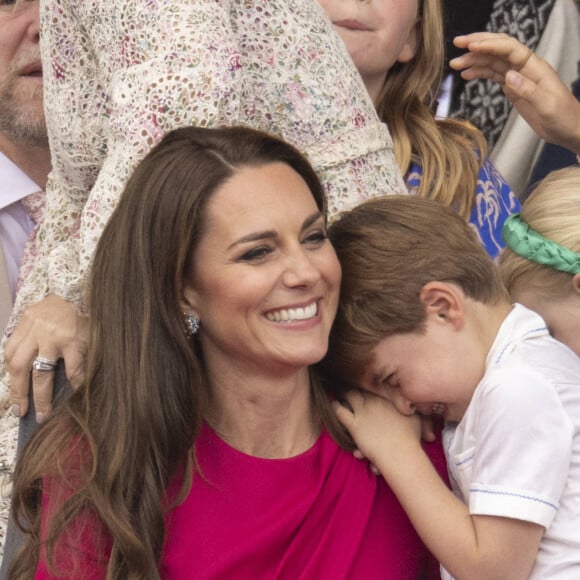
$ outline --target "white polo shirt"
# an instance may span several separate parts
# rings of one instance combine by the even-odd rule
[[[443,438],[453,490],[468,506],[471,514],[499,516],[533,522],[544,527],[545,531],[530,579],[580,579],[580,358],[568,348],[551,337],[542,318],[517,303],[502,325],[487,357],[485,374],[478,386],[462,420],[445,428]]]
[[[14,298],[19,268],[25,244],[29,238],[35,225],[19,202],[30,194],[37,192],[42,189],[7,157],[0,151],[0,240],[4,254],[10,287]]]

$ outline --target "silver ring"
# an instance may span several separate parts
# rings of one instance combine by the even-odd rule
[[[33,361],[32,365],[32,369],[37,371],[46,372],[52,372],[57,368],[58,364],[56,361],[52,361],[43,357],[37,356]]]

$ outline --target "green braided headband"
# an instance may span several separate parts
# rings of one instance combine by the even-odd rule
[[[580,253],[576,253],[546,238],[531,228],[521,218],[519,213],[514,213],[505,221],[502,232],[502,236],[506,246],[520,256],[534,262],[551,267],[556,270],[572,274],[580,274]]]

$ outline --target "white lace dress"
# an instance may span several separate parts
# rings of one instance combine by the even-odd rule
[[[168,130],[188,125],[246,124],[281,135],[306,153],[322,179],[327,192],[331,217],[369,196],[406,191],[392,152],[391,141],[385,126],[380,124],[360,78],[343,45],[315,0],[95,0],[41,0],[41,46],[44,68],[46,115],[54,166],[48,182],[46,215],[23,262],[23,276],[11,328],[24,307],[53,292],[83,307],[87,275],[95,246],[133,168]],[[8,463],[12,460],[14,435],[3,432],[17,423],[5,414],[0,430]],[[7,384],[5,375],[0,391],[6,398]]]

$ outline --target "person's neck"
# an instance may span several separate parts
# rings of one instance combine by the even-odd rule
[[[477,303],[479,307],[479,312],[477,317],[479,329],[479,335],[483,349],[486,354],[490,351],[493,344],[499,332],[500,328],[512,309],[512,305],[506,301],[502,301],[501,303],[492,305]]]
[[[0,151],[3,153],[43,190],[45,190],[48,176],[51,169],[51,161],[49,148],[47,144],[33,144],[13,141],[0,132]]]
[[[253,456],[267,458],[285,458],[295,456],[308,450],[315,442],[320,432],[320,425],[315,417],[309,383],[307,369],[286,378],[268,376],[232,377],[228,381],[221,377],[218,385],[212,388],[212,399],[206,420],[219,436],[230,445],[238,450]]]

